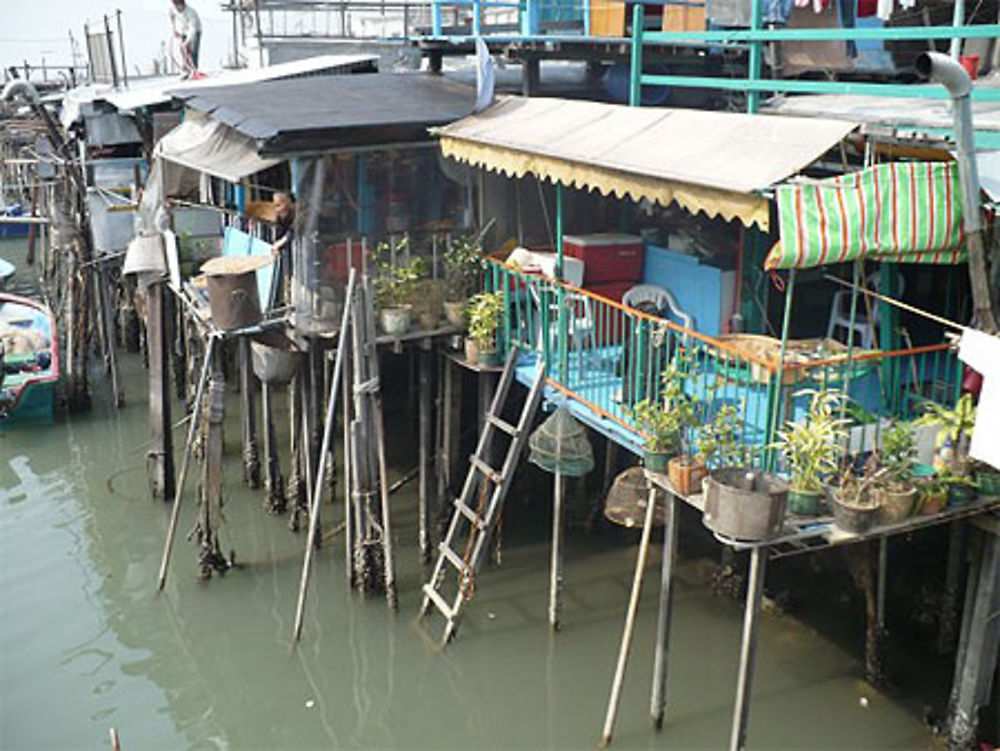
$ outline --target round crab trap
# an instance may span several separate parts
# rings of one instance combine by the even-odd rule
[[[594,467],[593,451],[586,434],[586,429],[571,414],[567,408],[560,407],[533,432],[529,439],[530,452],[528,461],[551,473],[558,473],[565,476],[582,476],[590,472]]]
[[[649,495],[649,487],[642,467],[636,466],[625,470],[616,477],[608,493],[605,503],[604,513],[606,518],[615,524],[628,528],[641,527],[644,523]],[[655,506],[653,514],[654,525],[661,526],[665,523],[666,507],[666,496],[663,490],[657,489],[655,493]]]

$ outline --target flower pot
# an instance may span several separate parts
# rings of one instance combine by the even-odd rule
[[[658,451],[652,451],[644,448],[643,455],[645,468],[650,472],[665,473],[668,471],[668,464],[673,454],[672,452]]]
[[[730,468],[712,471],[704,479],[705,504],[703,522],[707,527],[725,537],[741,540],[765,540],[777,535],[780,531],[784,520],[788,494],[787,482],[775,476],[758,471],[739,468]]]
[[[421,311],[418,317],[419,324],[422,329],[427,330],[435,329],[437,326],[439,318],[433,311]]]
[[[464,341],[464,349],[466,361],[471,364],[479,362],[478,361],[479,346],[477,340],[467,336]]]
[[[920,513],[923,515],[934,515],[940,512],[946,506],[948,498],[948,494],[946,490],[942,490],[938,492],[926,493],[921,494],[920,507]]]
[[[977,492],[975,488],[967,485],[957,484],[949,486],[947,503],[948,507],[960,507],[970,504],[977,496]]]
[[[980,496],[995,497],[1000,496],[1000,472],[990,471],[979,471],[976,476],[976,480]]]
[[[874,525],[878,518],[880,509],[877,505],[865,506],[858,506],[843,502],[837,493],[831,489],[828,493],[828,497],[833,514],[835,526],[846,532],[856,534],[861,534],[867,531]]]
[[[411,323],[412,310],[410,306],[401,306],[384,308],[380,310],[380,321],[383,331],[387,334],[393,336],[399,336],[404,334],[409,330]]]
[[[697,460],[685,457],[674,457],[668,461],[668,474],[671,485],[678,494],[688,496],[700,490],[701,480],[709,473],[704,464]]]
[[[823,495],[822,491],[798,491],[790,489],[788,493],[787,509],[789,513],[801,516],[817,516],[823,511]]]
[[[912,486],[903,491],[898,491],[881,488],[872,491],[879,507],[878,522],[881,525],[898,523],[909,517],[914,510],[917,500],[918,493],[916,488]]]
[[[450,325],[460,328],[466,327],[466,307],[467,301],[444,301],[444,307],[445,317]]]
[[[496,366],[500,364],[500,352],[496,349],[485,350],[479,345],[476,362],[481,366]]]

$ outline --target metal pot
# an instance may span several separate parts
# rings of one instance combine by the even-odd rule
[[[295,374],[298,369],[301,359],[301,353],[295,350],[269,346],[255,341],[251,341],[252,365],[254,373],[259,380],[269,385],[280,385],[287,384]]]
[[[224,330],[238,329],[258,324],[262,318],[256,275],[256,270],[272,262],[270,258],[236,257],[222,257],[211,259],[201,267],[206,276],[209,300],[213,324],[218,328]]]
[[[784,521],[788,491],[787,483],[778,477],[755,470],[740,468],[714,470],[704,480],[705,505],[702,523],[722,536],[740,540],[766,540],[778,534]]]

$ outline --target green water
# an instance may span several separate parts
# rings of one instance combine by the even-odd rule
[[[167,588],[158,596],[154,587],[170,508],[147,497],[143,444],[147,437],[143,390],[145,375],[137,356],[122,361],[128,404],[120,411],[109,406],[99,374],[95,375],[95,407],[89,414],[0,435],[0,749],[108,749],[108,727],[118,728],[125,749],[522,748],[595,748],[601,730],[632,573],[637,538],[612,529],[590,536],[573,527],[567,536],[563,630],[554,636],[546,625],[548,497],[511,499],[505,523],[504,563],[477,576],[476,594],[455,642],[442,654],[430,648],[415,618],[424,571],[416,561],[416,501],[410,488],[393,497],[400,608],[392,614],[381,599],[365,599],[349,591],[344,582],[342,539],[331,535],[340,511],[327,510],[328,540],[316,559],[303,640],[297,651],[289,647],[304,537],[262,510],[263,493],[242,486],[237,425],[227,425],[227,516],[222,538],[224,549],[234,548],[242,566],[206,583],[196,581],[195,549],[182,536],[192,526],[195,512],[189,489]],[[786,616],[763,616],[749,737],[751,748],[928,748],[929,735],[912,710],[864,688],[857,659]],[[657,734],[647,721],[659,555],[652,556],[613,748],[718,749],[728,743],[742,612],[740,603],[711,596],[702,565],[682,565],[675,602],[666,727]],[[398,455],[415,454],[415,446],[396,446]]]

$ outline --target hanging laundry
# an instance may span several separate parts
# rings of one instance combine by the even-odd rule
[[[762,21],[764,25],[786,25],[790,19],[793,7],[793,0],[765,0],[764,4]],[[806,6],[810,0],[804,0]]]
[[[959,359],[975,370],[982,374],[983,378],[977,409],[975,424],[969,450],[970,457],[988,464],[994,468],[1000,470],[1000,338],[974,329],[964,328],[962,334],[958,354]]]
[[[883,21],[888,21],[892,15],[894,8],[893,0],[877,0],[877,11],[876,15]]]

